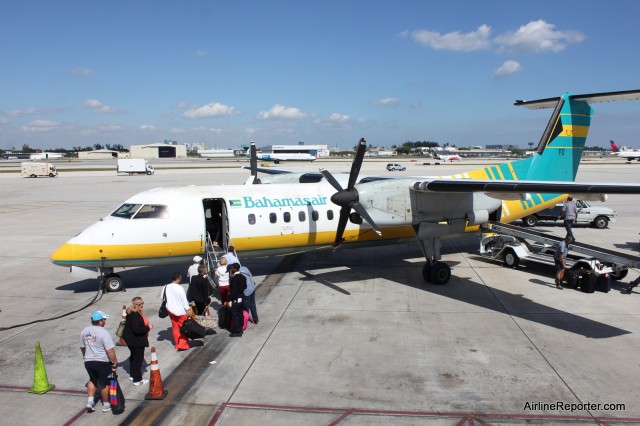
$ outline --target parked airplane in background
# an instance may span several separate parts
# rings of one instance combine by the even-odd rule
[[[224,248],[233,245],[241,258],[281,255],[324,247],[357,247],[418,241],[426,260],[422,273],[425,280],[437,284],[447,284],[451,275],[451,268],[441,260],[441,239],[478,231],[480,225],[493,221],[511,222],[565,200],[568,194],[584,200],[602,199],[604,193],[625,194],[640,194],[640,184],[574,183],[593,114],[589,103],[623,100],[640,100],[640,90],[584,95],[568,95],[535,101],[516,101],[515,105],[532,109],[555,108],[533,156],[448,177],[369,176],[358,178],[366,147],[364,139],[359,142],[350,173],[335,176],[325,169],[315,173],[297,173],[269,168],[258,168],[256,155],[251,156],[251,176],[245,185],[223,185],[158,188],[139,193],[126,201],[113,212],[66,242],[51,255],[53,264],[87,269],[104,276],[108,291],[122,290],[123,281],[113,268],[189,262],[196,255],[204,255],[210,262],[212,250],[211,236]],[[258,179],[258,172],[269,174]]]
[[[630,162],[635,159],[640,161],[640,151],[630,150],[621,150],[616,144],[613,140],[610,140],[611,150],[613,154],[611,155],[617,156],[626,160]]]
[[[463,159],[458,155],[446,155],[434,153],[434,158],[439,160],[452,162],[455,161],[460,161]]]
[[[41,160],[52,159],[63,158],[65,154],[61,153],[39,152],[41,153],[33,153],[30,155],[30,159],[33,160]]]
[[[269,145],[271,146],[264,147],[260,153],[257,153],[257,159],[263,161],[272,161],[277,164],[282,161],[315,161],[318,156],[318,147],[310,145]],[[252,155],[247,152],[247,156]]]

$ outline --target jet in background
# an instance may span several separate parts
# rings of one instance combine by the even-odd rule
[[[613,154],[611,155],[617,156],[626,160],[630,162],[631,161],[636,160],[640,161],[640,151],[623,149],[621,150],[613,140],[610,140],[611,150]]]

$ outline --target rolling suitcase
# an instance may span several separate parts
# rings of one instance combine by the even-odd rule
[[[590,272],[585,272],[582,276],[580,280],[580,290],[585,293],[594,293],[596,289],[597,280],[597,276],[593,272],[589,271]]]
[[[231,315],[230,308],[226,306],[223,306],[219,309],[218,314],[218,324],[219,328],[224,329],[228,329],[230,326],[231,319]]]
[[[186,336],[190,339],[198,339],[206,337],[206,329],[201,325],[195,321],[191,319],[187,319],[183,324],[181,328],[180,327],[180,332]]]
[[[602,292],[608,293],[611,289],[611,278],[609,274],[602,274],[597,277],[597,283],[596,290]]]
[[[578,287],[578,282],[580,275],[579,271],[575,270],[567,269],[564,274],[564,280],[566,281],[566,285],[568,288],[572,288],[574,289]]]

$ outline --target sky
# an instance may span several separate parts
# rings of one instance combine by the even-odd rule
[[[640,89],[640,2],[633,0],[528,1],[506,0],[467,1],[393,0],[252,1],[182,0],[77,0],[5,0],[1,7],[0,70],[0,149],[29,147],[45,149],[112,144],[131,145],[172,141],[203,144],[210,148],[234,148],[253,140],[257,145],[306,143],[351,148],[364,136],[369,145],[390,147],[409,141],[434,141],[459,147],[492,144],[537,145],[552,110],[533,111],[513,106],[515,99],[532,100],[574,94]],[[592,105],[596,111],[586,146],[609,147],[609,140],[634,148],[640,147],[640,102],[631,101]]]

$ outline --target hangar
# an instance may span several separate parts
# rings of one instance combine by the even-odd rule
[[[178,145],[159,143],[154,144],[142,145],[132,145],[130,148],[130,158],[143,158],[147,159],[170,158],[187,158],[187,152],[186,145]]]
[[[115,159],[124,157],[126,158],[127,153],[121,153],[117,151],[110,150],[104,149],[89,151],[78,151],[78,159],[102,160],[103,159]]]

